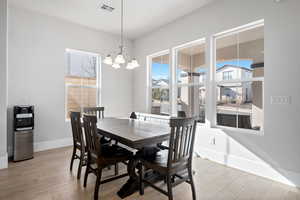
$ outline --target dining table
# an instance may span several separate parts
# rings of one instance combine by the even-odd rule
[[[124,145],[132,149],[136,150],[140,150],[144,147],[155,146],[164,142],[168,140],[170,136],[171,130],[168,123],[162,123],[126,118],[104,118],[98,120],[97,125],[98,133],[106,137],[116,141],[120,144]],[[136,169],[139,162],[134,156],[129,162],[127,168],[130,179],[129,179],[135,190],[137,190],[138,182],[138,176],[136,173]],[[120,197],[120,191],[128,190],[124,184],[118,193]],[[126,191],[128,196],[135,191]]]

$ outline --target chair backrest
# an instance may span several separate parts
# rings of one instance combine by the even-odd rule
[[[83,110],[84,114],[95,115],[99,118],[104,118],[104,107],[87,107],[83,108]]]
[[[194,144],[196,129],[196,122],[195,118],[171,118],[170,123],[171,130],[171,134],[169,142],[168,166],[168,168],[171,168],[177,166],[184,166],[190,162],[191,164],[193,153]]]
[[[186,118],[187,116],[186,117],[186,112],[184,111],[178,111],[178,115],[177,116],[182,118]]]
[[[83,120],[85,137],[86,141],[87,153],[94,157],[98,157],[99,156],[101,152],[100,141],[100,137],[97,132],[97,117],[94,115],[88,115],[84,114]]]
[[[137,119],[137,116],[135,112],[133,112],[131,113],[129,118],[132,119]]]
[[[71,123],[73,138],[74,146],[75,144],[78,145],[78,144],[81,145],[83,148],[84,146],[84,142],[82,129],[81,122],[81,113],[79,112],[71,112],[70,115]]]

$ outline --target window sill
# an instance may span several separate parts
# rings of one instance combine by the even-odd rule
[[[250,134],[259,136],[263,136],[264,135],[264,131],[262,130],[253,130],[247,129],[237,128],[222,126],[214,126],[211,128],[217,128],[223,130],[225,133],[226,131],[235,133]]]

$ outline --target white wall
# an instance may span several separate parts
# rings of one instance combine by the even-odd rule
[[[6,127],[7,119],[6,109],[7,105],[7,1],[5,0],[1,0],[0,3],[0,169],[3,168],[7,167],[7,147],[6,149],[7,143],[6,145],[7,137],[7,125]]]
[[[134,111],[146,112],[146,56],[153,53],[170,48],[194,40],[205,37],[207,38],[207,52],[211,51],[209,38],[214,34],[258,20],[265,19],[265,84],[264,89],[265,107],[265,116],[264,131],[262,135],[209,128],[201,126],[198,130],[198,139],[196,147],[200,154],[213,160],[279,181],[300,186],[300,161],[299,157],[300,151],[300,136],[299,132],[300,128],[299,118],[300,110],[300,86],[299,81],[300,68],[299,49],[300,41],[299,37],[300,27],[299,21],[300,15],[299,10],[300,0],[287,0],[275,4],[273,0],[253,0],[249,1],[233,0],[221,0],[202,8],[195,12],[134,41],[134,53],[142,66],[134,71]],[[293,102],[289,105],[271,105],[271,96],[291,96]],[[216,138],[216,145],[211,144],[212,138]],[[209,66],[209,57],[207,53],[206,59]]]
[[[71,138],[70,122],[65,122],[65,88],[64,84],[65,66],[65,49],[70,48],[98,53],[104,57],[108,53],[112,50],[118,48],[119,42],[119,37],[84,27],[54,18],[18,8],[13,7],[9,7],[8,26],[8,95],[9,118],[8,129],[9,150],[11,151],[12,129],[12,109],[13,105],[24,104],[30,104],[35,106],[36,117],[35,136],[36,150],[40,150],[56,146],[70,144]],[[132,72],[125,69],[116,70],[108,66],[102,65],[102,106],[106,107],[105,116],[121,116],[128,115],[132,109]],[[131,41],[127,41],[127,47],[131,48]]]

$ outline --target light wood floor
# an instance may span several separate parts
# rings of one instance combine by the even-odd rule
[[[88,200],[92,199],[95,177],[90,175],[87,189],[83,188],[82,184],[83,180],[77,182],[76,175],[78,163],[74,163],[73,173],[69,171],[69,166],[71,151],[70,147],[35,153],[35,159],[17,163],[10,163],[8,169],[0,170],[0,200]],[[300,200],[300,193],[299,189],[291,187],[252,175],[205,160],[196,157],[194,164],[194,169],[196,172],[195,178],[198,200],[251,200]],[[116,194],[120,187],[128,178],[124,178],[100,186],[100,200],[116,200],[120,199]],[[150,188],[146,188],[144,197],[137,193],[125,199],[127,200],[165,200],[168,198]],[[187,200],[191,199],[190,185],[184,183],[178,186],[174,190],[174,196],[175,200]],[[106,170],[105,174],[106,176],[114,172]],[[160,184],[164,187],[163,183]]]

